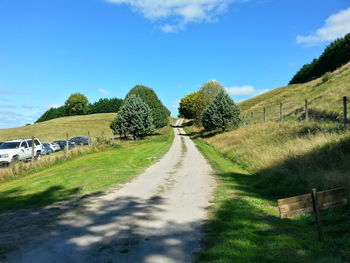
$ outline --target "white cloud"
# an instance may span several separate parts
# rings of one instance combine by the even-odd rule
[[[99,88],[98,91],[100,94],[107,94],[108,92],[108,91],[102,88]]]
[[[0,110],[0,117],[1,115],[0,122],[0,129],[16,127],[17,126],[21,126],[32,123],[37,119],[37,116],[30,115],[26,115],[19,113],[11,111],[6,111]]]
[[[228,6],[231,2],[245,2],[248,0],[104,0],[110,3],[119,4],[123,4],[131,6],[135,11],[141,13],[144,17],[153,21],[158,20],[172,19],[173,23],[167,23],[160,26],[160,29],[164,32],[175,32],[184,29],[188,23],[194,22],[196,23],[212,21],[221,13],[227,10]]]
[[[350,32],[350,7],[330,16],[326,20],[324,25],[313,33],[309,35],[303,36],[297,36],[297,43],[306,45],[311,46],[326,42],[332,41],[338,38],[342,37],[346,34]]]
[[[258,93],[260,91],[256,90],[253,86],[247,85],[243,85],[245,86],[237,86],[229,87],[225,88],[228,94],[232,96],[241,95],[254,95]]]

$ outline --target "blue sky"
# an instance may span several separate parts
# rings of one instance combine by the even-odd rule
[[[218,80],[227,88],[234,100],[240,101],[265,91],[286,85],[296,71],[304,64],[319,56],[328,43],[350,31],[350,1],[344,0],[159,0],[0,0],[0,128],[14,127],[34,122],[48,107],[63,104],[71,93],[78,92],[84,93],[91,103],[105,97],[123,97],[136,84],[146,85],[154,89],[162,101],[176,115],[176,102],[190,92],[194,91],[208,80]]]

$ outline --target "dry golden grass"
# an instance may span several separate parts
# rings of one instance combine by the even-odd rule
[[[266,177],[261,180],[265,183],[277,183],[276,188],[281,187],[281,191],[293,193],[302,192],[311,187],[317,186],[323,188],[328,188],[346,185],[350,187],[350,176],[348,171],[350,170],[350,130],[343,131],[334,125],[330,124],[295,122],[282,123],[270,122],[250,125],[242,127],[236,130],[223,133],[207,138],[201,138],[207,143],[213,146],[226,157],[239,164],[253,174],[258,174]],[[290,187],[294,189],[288,189],[288,183]]]
[[[330,74],[330,80],[326,82],[322,82],[322,78],[302,84],[291,85],[275,89],[250,99],[244,101],[238,104],[242,108],[243,114],[249,122],[251,119],[251,113],[253,113],[253,121],[262,121],[263,117],[263,107],[266,107],[267,120],[279,120],[279,104],[283,102],[284,116],[292,118],[297,118],[303,110],[305,99],[308,99],[309,105],[309,109],[314,111],[332,113],[332,114],[341,116],[343,108],[342,101],[342,96],[348,96],[350,99],[350,63],[349,63]]]
[[[103,131],[105,137],[109,138],[113,135],[109,126],[111,122],[116,115],[115,113],[103,113],[101,114],[97,114],[78,116],[63,117],[27,126],[8,129],[0,129],[0,141],[22,138],[30,138],[34,136],[38,138],[43,142],[50,142],[50,141],[66,139],[66,134],[68,133],[69,138],[77,136],[88,136],[89,131],[91,137],[101,137]]]

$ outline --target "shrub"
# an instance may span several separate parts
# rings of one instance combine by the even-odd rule
[[[216,97],[209,105],[204,111],[203,114],[202,123],[204,128],[209,131],[212,130],[220,129],[224,131],[231,126],[237,126],[240,121],[240,109],[228,95],[226,92],[222,91]]]
[[[322,83],[328,82],[331,78],[331,72],[325,72],[327,73],[323,74],[321,79],[322,81]]]
[[[135,141],[137,137],[138,138],[142,138],[152,133],[155,127],[153,123],[152,111],[150,107],[139,97],[131,93],[125,100],[116,117],[116,122],[111,124],[121,136],[127,137],[128,134],[131,134]]]

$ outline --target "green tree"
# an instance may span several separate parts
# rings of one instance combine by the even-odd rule
[[[209,105],[204,111],[202,121],[203,127],[207,130],[213,130],[220,129],[224,131],[231,126],[238,126],[240,119],[240,109],[229,96],[226,92],[222,91],[216,97]]]
[[[327,72],[331,72],[342,66],[350,61],[350,33],[341,38],[334,41],[326,47],[324,51],[319,58],[313,60],[311,63],[303,65],[303,66],[293,77],[289,84],[304,83],[306,82],[322,76]]]
[[[150,134],[154,131],[155,127],[153,123],[152,110],[141,98],[136,95],[131,94],[126,98],[117,115],[115,124],[111,124],[120,135],[126,137],[130,133],[133,137],[135,141],[137,137],[138,138],[142,138]]]
[[[82,115],[86,113],[87,112],[88,100],[86,96],[80,93],[75,93],[71,95],[70,96],[67,100],[66,99],[65,106],[68,113],[68,114],[73,115]]]
[[[114,113],[118,112],[123,100],[122,99],[114,98],[109,99],[107,98],[101,98],[100,100],[94,103],[88,105],[88,109],[87,112],[88,114],[101,113]]]
[[[150,88],[145,86],[140,85],[136,85],[135,87],[130,90],[126,97],[127,98],[132,95],[136,95],[138,96],[151,108],[152,112],[153,123],[156,128],[160,128],[165,126],[168,125],[169,120],[170,112],[162,103],[159,99],[155,92]]]
[[[218,94],[223,91],[225,91],[225,90],[221,83],[217,81],[213,80],[209,81],[202,86],[201,90],[209,97],[210,101],[213,101]]]
[[[180,117],[183,117],[189,119],[194,119],[195,123],[195,124],[200,125],[201,123],[202,114],[204,109],[209,105],[210,101],[209,97],[201,90],[194,92],[187,95],[183,98],[181,100],[179,104],[179,113]]]
[[[65,106],[61,106],[56,108],[53,107],[49,109],[40,116],[36,122],[36,123],[45,121],[53,119],[68,116],[67,111]]]

